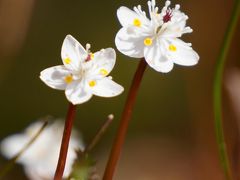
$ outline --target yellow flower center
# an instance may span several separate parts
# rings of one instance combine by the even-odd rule
[[[89,82],[89,86],[92,87],[94,87],[96,85],[96,81],[93,80]]]
[[[170,46],[169,44],[169,50],[174,52],[178,50],[177,49],[175,45],[171,44]]]
[[[134,26],[140,27],[141,25],[141,21],[140,20],[136,18],[136,20],[135,18],[133,22]]]
[[[71,63],[71,59],[70,58],[66,58],[65,60],[64,58],[64,62],[67,64],[70,64]]]
[[[66,80],[64,81],[68,84],[72,82],[73,80],[73,79],[72,75],[67,75],[64,80]]]
[[[100,71],[100,75],[101,74],[105,76],[109,73],[108,72],[106,69],[101,69]]]
[[[144,39],[144,43],[147,47],[148,46],[152,45],[152,39],[150,38],[146,38]]]

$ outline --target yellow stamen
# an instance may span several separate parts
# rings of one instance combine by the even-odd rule
[[[67,64],[70,64],[71,63],[71,59],[70,58],[66,58],[65,60],[64,58],[64,62]]]
[[[139,27],[141,26],[141,21],[140,20],[136,18],[135,20],[134,18],[133,25]]]
[[[91,59],[94,59],[94,53],[90,53],[89,56],[90,54]]]
[[[178,50],[177,49],[175,45],[171,44],[170,46],[169,44],[169,50],[174,52]]]
[[[73,79],[72,75],[67,75],[65,78],[65,82],[68,84],[72,82],[73,80]]]
[[[144,43],[147,47],[148,46],[152,45],[152,39],[150,38],[146,38],[144,39]]]
[[[96,81],[93,80],[89,82],[89,86],[92,87],[94,87],[96,85]]]
[[[105,76],[108,75],[108,71],[105,69],[101,69],[100,71],[100,75],[101,74]]]

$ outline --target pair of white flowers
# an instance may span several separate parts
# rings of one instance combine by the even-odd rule
[[[59,150],[64,127],[63,121],[57,120],[47,126],[28,149],[26,149],[16,162],[24,165],[24,170],[29,179],[34,180],[52,180],[54,176],[55,169],[58,161]],[[1,143],[1,151],[3,155],[10,159],[22,150],[26,145],[37,133],[41,127],[43,123],[42,121],[37,121],[29,126],[23,133],[12,135],[4,139]],[[65,179],[71,174],[73,164],[77,157],[76,150],[83,150],[84,146],[82,141],[78,133],[74,130],[70,140],[67,160],[65,170],[63,176]]]
[[[186,43],[179,39],[183,34],[192,32],[191,28],[186,26],[186,21],[188,18],[184,13],[180,11],[180,6],[176,4],[175,8],[169,8],[170,1],[166,1],[165,5],[160,12],[155,5],[155,0],[148,1],[149,13],[149,18],[142,9],[140,5],[131,10],[126,7],[120,7],[117,12],[117,15],[122,27],[116,35],[115,42],[117,49],[125,55],[136,58],[145,58],[146,62],[156,71],[166,73],[172,70],[174,63],[179,65],[188,66],[194,65],[198,62],[199,58],[198,54],[192,49],[190,43]],[[124,88],[115,82],[108,76],[115,64],[116,60],[116,54],[113,48],[103,49],[95,53],[91,53],[89,43],[85,48],[75,39],[71,35],[67,35],[62,46],[61,57],[64,65],[61,65],[48,68],[42,71],[40,77],[42,81],[52,88],[60,90],[65,90],[66,98],[73,104],[80,104],[86,102],[94,95],[105,97],[111,97],[116,96],[122,93]],[[34,143],[20,158],[18,162],[23,164],[26,172],[30,179],[38,180],[41,179],[52,179],[55,171],[63,129],[63,125],[58,122],[47,127]],[[10,158],[20,151],[24,146],[33,136],[40,127],[40,122],[31,125],[23,134],[14,135],[8,138],[3,141],[1,147],[2,152],[6,157]],[[67,177],[71,171],[71,167],[76,156],[75,149],[79,148],[83,148],[79,139],[73,136],[71,138],[67,161],[64,177]]]
[[[186,21],[188,18],[184,13],[180,11],[180,6],[176,4],[175,8],[169,8],[170,1],[166,1],[165,5],[159,13],[159,9],[155,5],[155,0],[148,1],[149,13],[149,19],[146,14],[142,9],[140,5],[131,10],[126,7],[120,7],[117,12],[118,19],[123,27],[119,31],[116,36],[115,41],[116,46],[119,51],[128,56],[136,58],[140,58],[144,57],[149,66],[160,72],[166,73],[172,70],[174,63],[185,66],[190,66],[194,65],[198,62],[199,58],[198,54],[192,49],[190,43],[186,43],[179,39],[183,34],[192,32],[191,28],[186,26]],[[61,55],[62,59],[64,65],[55,66],[42,71],[40,76],[41,80],[54,89],[65,90],[66,97],[72,104],[80,104],[89,100],[94,95],[105,97],[111,97],[116,96],[122,93],[124,88],[112,80],[112,78],[108,76],[115,64],[116,60],[116,55],[115,50],[111,48],[103,49],[95,53],[91,53],[89,44],[86,45],[86,49],[75,39],[71,35],[67,35],[63,43]]]

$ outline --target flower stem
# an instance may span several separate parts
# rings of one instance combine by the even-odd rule
[[[103,179],[104,180],[112,180],[114,173],[122,148],[125,138],[131,116],[135,102],[137,93],[143,76],[145,70],[147,66],[145,59],[142,59],[139,64],[133,79],[128,95],[122,115],[120,122],[120,123],[117,134],[114,141],[114,145],[113,145],[109,159],[106,167],[105,172]]]
[[[115,117],[111,114],[110,114],[107,119],[98,131],[94,137],[87,146],[84,150],[83,153],[85,153],[85,154],[91,151],[99,141],[100,140],[107,129],[112,122],[114,118]]]
[[[64,130],[62,140],[61,146],[60,153],[58,161],[57,168],[55,173],[54,180],[62,180],[62,178],[64,171],[67,155],[69,143],[70,138],[73,124],[73,122],[76,112],[76,105],[74,105],[70,103],[69,106],[67,116],[66,118]]]
[[[228,180],[229,180],[233,179],[228,156],[224,137],[224,133],[222,119],[222,97],[221,99],[222,92],[221,87],[222,89],[222,78],[224,70],[225,61],[230,47],[232,38],[233,38],[234,32],[236,28],[240,12],[240,0],[235,0],[234,9],[226,32],[219,56],[217,61],[215,74],[214,81],[214,106],[215,126],[216,136],[217,140],[219,153],[222,166],[224,171],[225,177]]]

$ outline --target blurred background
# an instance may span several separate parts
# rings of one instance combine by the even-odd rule
[[[176,66],[169,74],[162,74],[148,68],[145,74],[139,93],[121,159],[115,176],[115,180],[159,180],[224,180],[219,163],[217,147],[215,141],[212,99],[213,76],[217,57],[230,16],[233,5],[233,0],[175,0],[172,4],[179,3],[183,11],[189,16],[188,25],[192,27],[194,32],[183,37],[184,40],[192,43],[194,48],[200,55],[199,64],[193,67],[186,67]],[[102,48],[115,47],[114,38],[120,26],[116,16],[116,10],[122,5],[130,7],[140,4],[146,8],[147,0],[105,0],[99,1],[65,0],[0,0],[0,98],[0,140],[8,135],[21,131],[32,122],[47,115],[51,115],[55,117],[65,117],[68,105],[63,91],[58,91],[48,88],[39,78],[40,71],[48,67],[62,63],[60,53],[63,39],[67,34],[71,34],[84,45],[90,42],[93,52]],[[97,146],[93,153],[97,160],[98,174],[102,174],[108,157],[132,77],[139,61],[125,56],[117,52],[117,63],[112,73],[114,80],[125,87],[125,91],[121,96],[109,99],[94,97],[87,103],[78,106],[75,127],[81,132],[86,143],[91,139],[110,113],[115,114],[115,119],[102,140]],[[223,109],[225,129],[229,153],[234,171],[239,173],[239,137],[238,130],[240,126],[240,91],[239,48],[240,30],[238,25],[225,68],[224,83],[224,94]],[[18,179],[25,179],[21,166],[16,166],[11,172],[7,179],[13,179],[17,175]],[[157,3],[161,8],[165,1],[158,0]],[[6,162],[2,156],[0,160],[0,167]]]

